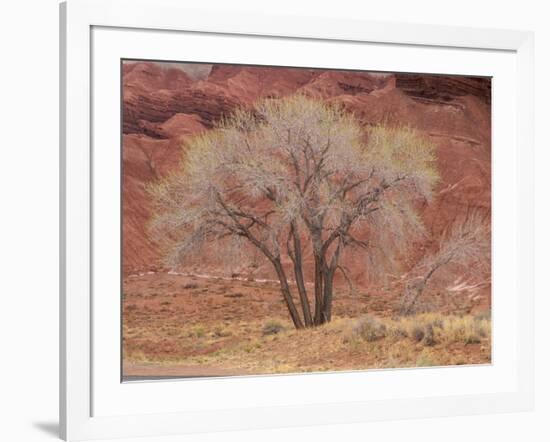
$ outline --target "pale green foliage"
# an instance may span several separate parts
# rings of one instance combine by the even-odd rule
[[[170,247],[169,261],[173,266],[185,259],[197,256],[195,248],[207,244],[219,250],[229,237],[239,237],[271,259],[280,256],[286,244],[290,222],[303,234],[309,235],[313,249],[329,251],[338,247],[356,246],[390,261],[395,251],[404,251],[413,236],[422,232],[422,224],[414,208],[415,199],[429,197],[438,177],[435,167],[434,147],[414,129],[375,127],[365,132],[354,116],[341,108],[299,95],[282,99],[270,99],[259,102],[252,111],[240,110],[224,119],[218,126],[189,142],[185,149],[185,159],[180,169],[164,180],[148,187],[153,199],[155,215],[152,224],[152,231]]]
[[[435,147],[426,137],[420,136],[417,131],[409,127],[392,127],[376,126],[368,129],[368,154],[369,160],[377,164],[378,170],[385,175],[386,180],[392,180],[402,177],[406,177],[414,182],[415,190],[427,199],[431,197],[433,185],[439,180],[439,175],[435,166],[436,159],[435,152]]]

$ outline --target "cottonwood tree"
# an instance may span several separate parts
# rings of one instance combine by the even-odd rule
[[[391,261],[394,252],[404,251],[414,234],[423,231],[414,203],[420,198],[430,198],[432,188],[438,177],[434,164],[434,147],[413,129],[373,127],[365,131],[353,115],[339,107],[299,95],[281,99],[271,99],[260,102],[251,110],[238,110],[211,130],[195,138],[187,145],[181,169],[150,187],[155,213],[152,223],[152,232],[169,243],[167,262],[175,266],[196,253],[201,245],[215,243],[221,256],[225,240],[239,237],[253,247],[271,264],[278,278],[283,298],[295,328],[311,327],[331,320],[334,275],[341,267],[340,260],[345,250],[355,248],[365,251],[365,261],[376,272],[383,261]],[[308,292],[304,266],[305,254],[313,258],[313,296]],[[298,294],[301,311],[296,307],[294,291]],[[291,271],[293,280],[286,274]]]
[[[470,282],[460,284],[455,288],[460,289],[477,288],[483,281],[484,275],[490,272],[491,252],[490,217],[486,214],[476,211],[466,215],[463,219],[458,219],[443,234],[436,249],[432,252],[425,255],[413,268],[409,273],[401,305],[401,314],[408,314],[412,313],[431,279],[437,274],[456,274],[458,270],[463,277],[470,277]]]

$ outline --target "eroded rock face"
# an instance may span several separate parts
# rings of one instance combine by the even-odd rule
[[[149,92],[124,94],[123,121],[123,133],[140,133],[155,138],[162,138],[161,134],[157,133],[155,129],[157,123],[163,123],[177,114],[190,114],[198,116],[203,125],[210,127],[224,115],[228,113],[241,103],[229,96],[193,88],[182,90],[174,90],[162,89]]]
[[[304,69],[213,65],[208,78],[193,80],[181,70],[161,67],[151,63],[135,63],[123,65],[123,128],[124,196],[123,200],[124,230],[123,253],[125,274],[159,268],[159,250],[146,231],[150,213],[150,202],[144,186],[149,182],[165,175],[179,165],[186,140],[211,127],[222,117],[238,107],[249,107],[259,98],[285,96],[299,92],[331,102],[340,103],[355,114],[365,126],[378,124],[409,125],[427,134],[437,146],[441,180],[435,192],[434,200],[423,204],[421,208],[427,229],[436,237],[455,219],[475,208],[491,211],[491,132],[490,109],[491,87],[489,79],[411,74],[380,74]],[[359,276],[366,271],[352,262],[348,264]]]
[[[491,83],[487,78],[475,77],[451,76],[408,74],[395,74],[396,87],[402,90],[408,95],[417,99],[437,100],[444,101],[450,101],[457,97],[469,95],[477,97],[489,104],[491,100]]]

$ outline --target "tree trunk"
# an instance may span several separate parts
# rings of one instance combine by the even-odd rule
[[[332,306],[333,294],[333,282],[335,271],[335,269],[326,269],[323,273],[324,278],[323,297],[323,305],[322,320],[324,324],[331,321]]]
[[[401,313],[404,315],[408,315],[412,313],[414,307],[418,299],[421,295],[423,291],[425,286],[424,282],[422,282],[416,287],[414,287],[414,293],[411,300],[407,306],[403,309]]]
[[[323,318],[323,265],[324,265],[322,257],[316,255],[314,256],[315,266],[314,272],[315,274],[314,284],[315,302],[315,312],[314,325],[321,325]]]
[[[322,304],[323,308],[322,313],[322,323],[331,322],[333,294],[333,282],[339,259],[342,248],[342,239],[339,238],[337,247],[336,247],[330,260],[330,265],[327,265],[327,261],[326,257],[323,261],[322,273],[323,279],[323,300]]]
[[[419,284],[414,288],[416,292],[412,297],[412,299],[407,306],[404,306],[401,312],[402,314],[407,315],[411,314],[415,305],[419,298],[422,294],[429,280],[438,269],[442,266],[450,262],[450,258],[449,260],[442,262],[444,263],[439,263],[432,267]]]
[[[302,263],[302,254],[300,238],[296,229],[293,224],[291,231],[293,238],[293,245],[294,251],[293,256],[291,256],[294,266],[294,271],[296,283],[298,290],[304,318],[305,326],[309,327],[313,326],[313,321],[306,288],[304,281]]]
[[[284,299],[288,310],[294,325],[296,329],[301,329],[305,327],[300,317],[293,300],[287,280],[287,278],[279,258],[272,261],[276,271],[279,278],[281,290]]]

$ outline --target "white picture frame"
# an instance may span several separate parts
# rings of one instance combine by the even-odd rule
[[[63,439],[74,440],[138,436],[160,436],[169,434],[357,422],[361,421],[529,410],[533,405],[533,247],[533,34],[528,32],[478,29],[296,17],[242,15],[225,11],[211,12],[189,9],[176,0],[70,0],[60,5],[61,25],[61,143],[60,344],[60,426]],[[93,268],[104,251],[97,237],[112,238],[93,228],[95,212],[110,210],[93,203],[102,190],[93,179],[98,170],[119,169],[119,165],[92,148],[96,141],[109,132],[107,123],[97,116],[97,109],[109,103],[102,98],[111,93],[99,77],[119,76],[105,69],[139,38],[154,39],[146,32],[154,32],[165,53],[160,54],[160,46],[142,44],[137,55],[159,53],[155,58],[169,59],[171,41],[183,36],[254,41],[293,43],[283,51],[299,54],[300,45],[339,45],[355,51],[368,46],[373,52],[403,48],[403,57],[385,64],[397,70],[405,68],[407,53],[411,59],[422,51],[438,51],[437,61],[425,70],[462,73],[460,65],[447,54],[450,50],[460,60],[460,51],[467,51],[475,64],[480,51],[486,59],[494,55],[496,76],[516,91],[505,100],[493,99],[493,112],[504,109],[493,130],[494,146],[502,147],[502,155],[493,160],[501,169],[495,170],[494,190],[501,195],[506,194],[510,203],[511,221],[502,221],[502,235],[494,235],[497,247],[504,237],[513,235],[508,250],[507,273],[514,276],[510,284],[494,284],[508,301],[501,314],[509,323],[495,328],[495,338],[513,343],[491,367],[440,368],[370,372],[368,385],[365,373],[278,376],[235,379],[121,384],[112,368],[120,361],[108,350],[108,337],[117,331],[119,311],[108,308],[112,299],[96,294],[101,282]],[[419,388],[399,397],[386,392],[364,396],[356,386],[384,385],[416,384]],[[329,378],[331,386],[322,398],[310,395],[289,400],[276,394],[291,389],[315,389]],[[454,392],[431,395],[422,393],[421,385],[456,382]],[[179,393],[209,399],[203,404],[178,404]],[[462,391],[460,380],[473,380],[471,391]],[[275,48],[263,55],[268,60],[284,50]],[[228,62],[242,56],[235,54],[218,55]],[[491,74],[482,67],[471,67],[465,70]],[[160,397],[165,401],[162,408],[154,406]],[[347,67],[350,60],[333,61]],[[270,400],[258,399],[264,391]],[[212,406],[216,393],[223,395]]]

